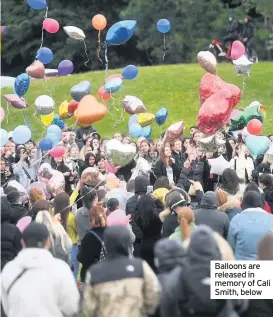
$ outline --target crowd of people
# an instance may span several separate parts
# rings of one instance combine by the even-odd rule
[[[11,134],[9,141],[1,150],[1,268],[2,316],[72,316],[81,312],[90,317],[129,317],[156,316],[167,317],[228,317],[232,316],[253,317],[273,317],[273,300],[220,300],[210,299],[210,285],[202,281],[210,279],[210,260],[273,260],[273,156],[270,151],[254,159],[240,136],[236,139],[225,131],[221,132],[226,141],[225,151],[210,153],[202,152],[198,143],[203,134],[194,126],[189,129],[191,135],[163,143],[164,132],[157,141],[140,138],[135,143],[129,136],[116,132],[112,138],[135,147],[136,155],[128,164],[114,169],[105,149],[108,139],[103,139],[91,125],[73,130],[63,129],[60,143],[65,149],[65,154],[54,158],[39,149],[39,144],[31,140],[23,145],[15,145]],[[218,157],[221,153],[230,163],[230,168],[225,169],[221,176],[212,174],[209,159]],[[54,171],[59,171],[63,176],[64,182],[56,185],[44,180]],[[92,168],[101,180],[95,182],[83,176],[88,168]],[[273,148],[273,135],[269,137]]]

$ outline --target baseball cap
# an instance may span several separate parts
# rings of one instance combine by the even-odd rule
[[[177,191],[172,191],[166,198],[166,203],[171,210],[176,207],[179,206],[186,206],[188,203],[184,196],[179,192]]]
[[[46,226],[43,224],[33,222],[23,231],[22,236],[22,238],[27,248],[43,248],[45,243],[49,236],[49,232]]]

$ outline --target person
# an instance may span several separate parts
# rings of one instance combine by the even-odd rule
[[[82,268],[80,274],[81,282],[84,283],[85,281],[87,271],[90,266],[100,261],[102,252],[103,252],[105,256],[105,249],[103,241],[104,239],[104,232],[107,225],[107,219],[103,207],[99,206],[95,206],[90,209],[89,215],[89,220],[90,218],[89,228],[91,228],[85,235],[81,243],[77,257],[78,261],[82,264]]]
[[[110,214],[111,213],[118,209],[120,209],[119,202],[116,198],[110,198],[107,202],[107,208],[106,215],[109,216]]]
[[[180,139],[176,139],[171,143],[172,151],[172,156],[174,159],[180,170],[179,173],[180,175],[181,170],[184,166],[186,159],[185,153],[182,152],[182,142]]]
[[[271,210],[272,214],[273,212],[273,179],[272,175],[268,174],[263,174],[261,175],[260,175],[258,180],[259,182],[259,186],[263,191],[263,197],[265,201],[269,206]]]
[[[235,40],[238,40],[239,34],[239,30],[240,26],[238,21],[235,19],[234,15],[230,14],[229,19],[229,24],[227,30],[228,35],[224,37],[223,40],[224,47],[226,47],[227,43],[231,41],[231,45]],[[227,54],[223,51],[218,54],[220,56],[224,56]]]
[[[228,193],[228,197],[227,195],[228,200],[242,200],[245,188],[245,184],[244,183],[237,175],[236,171],[230,168],[226,168],[223,172],[221,180],[221,184],[220,188]]]
[[[1,271],[7,263],[15,258],[18,254],[22,248],[21,243],[21,233],[19,229],[15,225],[10,223],[10,205],[6,197],[2,195],[1,200]]]
[[[147,263],[141,259],[129,257],[129,253],[130,233],[126,227],[115,226],[106,229],[104,236],[105,246],[107,250],[107,260],[98,263],[92,266],[88,271],[86,279],[86,286],[84,290],[84,299],[83,306],[86,316],[94,316],[101,317],[105,316],[120,317],[126,317],[130,316],[137,317],[146,317],[153,314],[159,302],[160,296],[160,285],[157,278]]]
[[[29,200],[30,206],[33,206],[36,201],[42,200],[46,200],[46,196],[44,192],[41,188],[30,188],[29,193]]]
[[[216,193],[217,205],[217,210],[226,213],[230,221],[231,221],[234,216],[242,211],[242,210],[240,207],[240,201],[238,200],[229,200],[228,202],[228,193],[222,190],[216,190],[215,195]]]
[[[64,162],[64,158],[62,157],[57,157],[56,159],[55,157],[52,163],[52,167],[63,174],[65,181],[65,192],[70,195],[72,193],[72,189],[71,186],[74,182],[75,176],[72,176],[77,174],[72,173],[72,172],[69,168]]]
[[[20,195],[19,191],[15,188],[11,187],[7,187],[5,190],[6,196],[10,204],[10,223],[16,225],[19,220],[28,214],[28,210],[20,203]]]
[[[244,22],[241,35],[243,44],[245,45],[247,54],[249,59],[251,60],[252,56],[253,34],[254,36],[254,27],[250,17],[248,17],[248,16],[244,18]]]
[[[195,210],[195,223],[197,226],[203,224],[201,225],[206,225],[208,226],[213,230],[219,233],[222,237],[227,238],[229,227],[229,219],[227,215],[227,214],[219,212],[217,209],[217,203],[216,194],[210,191],[205,193],[202,199],[201,204],[201,208],[197,210]]]
[[[34,203],[29,213],[29,214],[32,218],[32,221],[35,221],[37,215],[39,211],[47,210],[47,211],[51,212],[52,204],[47,200],[42,199],[44,200],[39,200]]]
[[[8,183],[8,181],[12,179],[13,177],[10,167],[7,164],[7,160],[5,158],[1,157],[1,186],[2,186]]]
[[[259,240],[262,236],[268,232],[273,231],[273,216],[262,209],[263,205],[261,194],[260,194],[255,191],[247,191],[244,196],[242,203],[242,207],[243,211],[237,215],[231,220],[228,235],[228,241],[234,251],[237,260],[256,260],[256,247]]]
[[[51,242],[48,230],[45,225],[37,223],[31,223],[24,231],[22,235],[22,241],[23,249],[14,260],[10,261],[4,268],[1,274],[2,303],[4,311],[8,316],[35,317],[39,311],[39,316],[54,316],[59,317],[64,316],[72,316],[78,312],[79,304],[79,293],[69,266],[64,262],[53,257],[48,250]]]

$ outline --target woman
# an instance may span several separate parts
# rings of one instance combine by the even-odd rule
[[[105,158],[101,156],[98,158],[97,166],[101,174],[105,175],[107,173],[105,165]]]
[[[273,213],[273,178],[271,174],[264,174],[260,175],[258,180],[259,184],[259,187],[263,190],[264,194],[263,193],[263,198],[265,201],[269,206],[271,210],[271,213]]]
[[[79,157],[83,162],[85,159],[85,157],[88,152],[91,152],[92,148],[91,150],[91,143],[92,139],[93,138],[89,137],[87,138],[83,141],[84,143],[84,145],[81,150],[79,156]]]
[[[170,235],[169,239],[181,241],[187,240],[190,236],[192,231],[196,226],[195,224],[194,213],[191,208],[187,207],[180,207],[178,211],[177,212],[178,226],[175,230],[175,232],[171,235]]]
[[[144,260],[146,260],[149,265],[155,270],[154,259],[154,246],[157,241],[160,240],[161,236],[162,223],[159,217],[159,213],[163,210],[163,207],[159,200],[155,200],[149,195],[146,194],[141,196],[137,204],[136,208],[136,212],[134,216],[136,224],[138,225],[142,232],[143,236],[141,243],[140,252],[140,257]]]
[[[59,158],[54,158],[54,160],[51,165],[53,169],[54,169],[62,173],[63,173],[65,180],[65,192],[69,194],[69,196],[72,192],[71,184],[75,183],[74,182],[75,177],[73,176],[72,172],[69,168],[64,162],[63,157],[57,157]]]
[[[245,187],[243,180],[239,179],[237,175],[236,171],[230,168],[226,168],[228,169],[225,169],[222,175],[221,182],[221,189],[227,192],[228,194],[228,201],[233,200],[237,200],[241,201],[242,200]]]
[[[104,231],[107,225],[107,219],[105,214],[104,207],[96,206],[91,208],[89,214],[91,229],[89,232],[87,232],[81,243],[79,250],[78,256],[78,260],[82,265],[81,273],[80,274],[81,278],[81,282],[85,282],[86,273],[89,267],[94,264],[100,261],[101,256],[101,252],[105,252],[104,248],[103,237]]]
[[[151,185],[152,185],[156,182],[156,178],[154,174],[154,171],[156,163],[159,161],[159,154],[157,150],[156,149],[155,145],[152,145],[151,143],[148,153],[149,158],[148,161],[149,162],[151,166],[150,181]]]
[[[95,138],[94,137],[91,141],[90,145],[91,147],[92,152],[96,155],[96,156],[100,154],[100,144],[99,139]]]
[[[167,188],[165,189],[170,190],[171,188],[168,177],[164,176],[160,177],[156,180],[154,184],[154,188],[152,189],[156,190],[160,188]]]
[[[158,139],[155,143],[156,151],[157,149],[158,153],[161,153],[161,151],[163,148],[163,146],[164,144],[162,139]]]
[[[32,217],[32,221],[35,221],[37,215],[39,211],[41,211],[45,210],[51,212],[52,206],[49,201],[45,200],[37,200],[33,205],[29,215]]]
[[[182,146],[182,153],[185,153],[185,155],[188,149],[191,145],[191,139],[190,137],[186,137],[183,139]]]
[[[180,169],[179,168],[176,164],[175,160],[172,157],[172,153],[170,145],[166,144],[165,144],[160,154],[160,159],[156,164],[154,169],[154,173],[157,179],[158,178],[164,176],[168,177],[170,185],[171,185],[175,184],[179,176]]]
[[[9,183],[7,182],[13,178],[13,176],[9,167],[8,165],[7,167],[7,163],[6,159],[1,157],[1,186],[2,186],[7,183]]]
[[[29,201],[32,207],[35,203],[36,202],[40,200],[46,200],[46,197],[42,189],[40,188],[30,188],[29,195]]]
[[[237,214],[241,212],[240,203],[240,201],[238,200],[228,200],[228,193],[222,190],[217,190],[216,192],[217,204],[218,210],[224,212],[228,215],[229,220],[231,221],[233,217]]]
[[[96,167],[96,163],[97,163],[96,159],[96,155],[94,153],[90,152],[86,154],[84,162],[80,162],[79,171],[79,173],[80,177],[82,173],[86,168],[91,167]]]
[[[79,169],[78,161],[79,159],[79,151],[77,145],[72,145],[68,150],[68,152],[65,161],[66,167],[67,165],[71,172],[71,176],[70,180],[73,181],[73,185],[72,183],[71,186],[72,190],[74,190],[76,186],[77,180],[78,182],[78,177],[77,177]]]

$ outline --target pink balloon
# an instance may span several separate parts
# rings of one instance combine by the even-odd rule
[[[101,99],[105,100],[109,100],[111,98],[111,94],[105,92],[104,86],[101,86],[98,90],[98,94]]]
[[[237,40],[233,42],[231,52],[231,58],[235,60],[241,57],[245,54],[245,48],[244,44]]]
[[[121,78],[123,81],[124,77],[120,74],[112,74],[114,75],[110,75],[105,79],[105,83],[109,80],[115,78]]]
[[[242,111],[243,110],[236,109],[232,111],[226,123],[229,124],[231,124],[231,119],[232,119],[238,116]]]
[[[10,105],[18,109],[22,109],[28,107],[28,105],[27,101],[22,98],[21,99],[18,95],[12,94],[6,94],[8,95],[4,95],[4,97],[9,105]]]
[[[23,232],[28,226],[31,222],[32,220],[30,216],[24,216],[26,217],[21,218],[16,225],[20,231],[22,234]]]
[[[115,174],[118,170],[118,168],[116,167],[112,167],[108,162],[108,161],[103,162],[105,163],[105,167],[108,173],[112,173]]]
[[[57,146],[53,148],[49,153],[52,157],[57,158],[58,158],[64,155],[65,151],[65,148],[62,146]]]
[[[5,115],[4,109],[1,107],[0,108],[0,122],[4,119]]]
[[[43,27],[46,31],[50,33],[54,33],[58,32],[59,28],[60,28],[59,24],[55,19],[47,18],[45,19],[44,19],[43,23]]]

